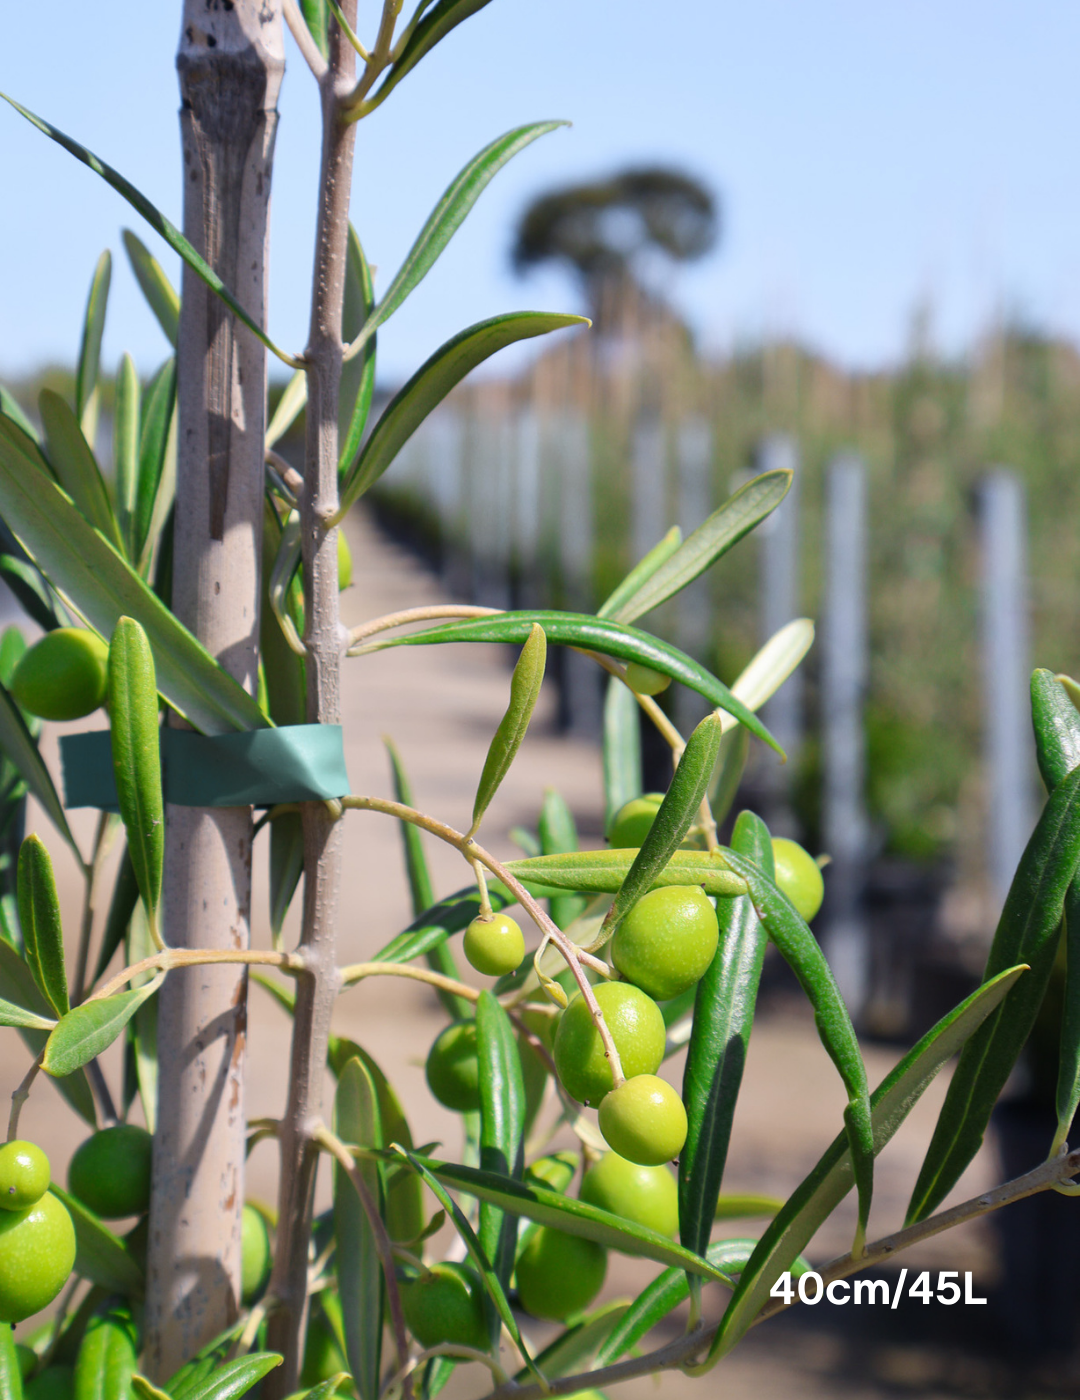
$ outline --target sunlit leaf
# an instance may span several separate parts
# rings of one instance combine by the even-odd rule
[[[534,623],[513,671],[509,705],[490,744],[474,802],[472,832],[478,828],[485,812],[509,769],[523,741],[540,693],[546,665],[546,639],[542,628]]]
[[[167,339],[175,348],[178,338],[180,303],[179,296],[157,261],[133,231],[124,228],[122,237],[132,270],[143,294]]]

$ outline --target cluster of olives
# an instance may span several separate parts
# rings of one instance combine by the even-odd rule
[[[16,1323],[45,1307],[56,1297],[70,1275],[75,1262],[76,1244],[74,1228],[70,1215],[60,1200],[50,1192],[51,1170],[47,1155],[33,1143],[14,1139],[0,1148],[0,1323]]]

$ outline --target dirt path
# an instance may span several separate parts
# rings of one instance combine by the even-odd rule
[[[353,791],[390,795],[389,771],[380,735],[393,735],[412,777],[416,804],[459,828],[466,827],[487,745],[507,702],[509,673],[505,652],[495,647],[403,648],[346,663],[344,693],[348,765]],[[803,1006],[793,1003],[755,1028],[736,1125],[726,1189],[787,1194],[840,1128],[844,1097]],[[341,998],[333,1028],[363,1043],[398,1087],[419,1140],[443,1139],[448,1152],[457,1151],[458,1123],[430,1099],[423,1078],[423,1057],[444,1020],[432,996],[415,985],[388,978],[372,980]],[[532,827],[545,785],[554,785],[566,796],[586,837],[597,844],[601,822],[600,769],[594,747],[552,734],[553,694],[546,694],[519,759],[485,818],[485,839],[500,855],[514,852],[504,833],[517,822]],[[350,814],[341,932],[342,960],[362,960],[410,920],[397,827],[383,816]],[[778,1349],[764,1342],[764,1328],[715,1377],[733,1400],[797,1394],[815,1397],[836,1394],[829,1339],[785,1331]],[[378,534],[366,516],[354,513],[349,522],[356,581],[343,600],[346,623],[440,598],[440,585],[413,558]],[[251,989],[248,1109],[250,1117],[280,1114],[285,1096],[287,1031],[286,1019],[262,991]],[[881,1161],[873,1225],[878,1234],[897,1227],[944,1089],[944,1081],[933,1087]],[[83,1133],[47,1084],[32,1097],[23,1119],[24,1129],[63,1162]],[[972,1268],[987,1282],[993,1265],[985,1231],[976,1229],[925,1248],[909,1267]],[[438,894],[466,885],[469,872],[455,853],[433,841],[427,843]],[[655,1270],[613,1258],[606,1292],[612,1297],[637,1290]],[[274,1193],[274,1149],[264,1144],[252,1156],[249,1191],[272,1201]],[[854,1219],[849,1208],[822,1233],[810,1252],[819,1261],[845,1249]],[[266,838],[255,861],[255,940],[266,943]],[[79,897],[74,869],[49,837],[73,922]],[[957,1199],[990,1185],[992,1166],[981,1156],[962,1184]],[[896,1055],[872,1047],[866,1052],[872,1084],[878,1082]],[[11,1034],[5,1038],[5,1079],[15,1083],[23,1060]],[[849,1377],[844,1393],[856,1399],[886,1393]],[[656,1393],[650,1380],[620,1390],[630,1400]],[[659,1385],[665,1396],[690,1389],[686,1380],[668,1376]],[[87,842],[93,818],[85,812],[74,814],[79,838]],[[465,1367],[461,1393],[477,1393],[481,1376]],[[759,1222],[731,1222],[731,1235],[761,1233]],[[30,825],[46,832],[48,823],[35,815]],[[668,1067],[676,1084],[682,1067],[672,1061]],[[118,1082],[115,1054],[108,1072]]]

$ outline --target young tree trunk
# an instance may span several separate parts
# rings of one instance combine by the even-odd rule
[[[158,1045],[160,1072],[158,1123],[155,1133],[146,1308],[148,1373],[159,1382],[237,1317],[245,1147],[244,1074],[247,976],[233,967],[201,967],[172,974],[160,994]],[[265,435],[265,351],[196,276],[184,270],[178,353],[179,421],[172,606],[177,616],[250,692],[256,690],[259,582]],[[258,321],[265,320],[268,211],[277,98],[285,65],[279,0],[185,0],[178,58],[184,186],[184,232]],[[165,936],[172,946],[242,948],[249,940],[252,823],[250,808],[202,810],[169,806],[164,890]]]

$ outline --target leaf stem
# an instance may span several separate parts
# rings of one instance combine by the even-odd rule
[[[93,993],[87,1001],[97,1000],[114,994],[135,977],[145,972],[171,971],[175,968],[210,964],[241,964],[271,966],[295,975],[302,975],[306,970],[302,959],[294,954],[252,950],[167,948],[121,970],[107,983]]]
[[[344,809],[377,811],[418,826],[458,849],[468,862],[479,861],[507,887],[547,940],[555,944],[572,973],[603,1043],[605,1056],[611,1066],[614,1088],[626,1081],[618,1051],[601,1009],[583,968],[578,949],[562,932],[533,897],[505,866],[471,838],[440,821],[403,804],[373,797],[351,795],[340,800]]]
[[[44,1048],[30,1068],[20,1083],[12,1094],[12,1106],[9,1117],[6,1141],[11,1142],[17,1138],[19,1120],[23,1106],[28,1099],[32,1085],[42,1067],[44,1052]]]
[[[478,1000],[480,994],[478,990],[454,979],[427,968],[419,967],[406,963],[384,962],[371,962],[348,965],[340,969],[342,988],[354,985],[368,977],[384,975],[396,976],[419,981],[472,1001]]]
[[[372,635],[412,623],[441,619],[477,617],[495,615],[504,610],[471,605],[447,604],[438,604],[409,608],[372,619],[352,629],[349,634],[347,655],[355,654],[350,650]]]

